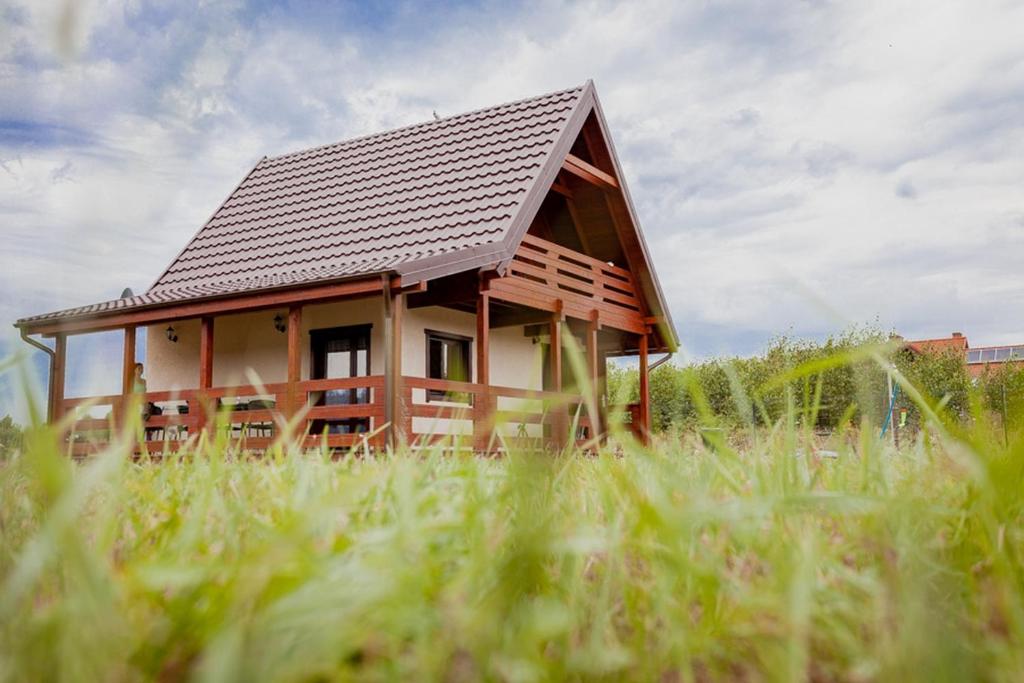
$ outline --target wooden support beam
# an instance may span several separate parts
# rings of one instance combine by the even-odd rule
[[[53,361],[49,383],[48,423],[52,424],[60,420],[63,415],[63,407],[65,387],[67,336],[59,332],[55,337],[55,344]]]
[[[204,315],[201,319],[200,332],[199,384],[200,392],[212,388],[213,384],[214,329],[214,317]],[[217,400],[204,397],[200,394],[202,406],[205,413],[205,419],[197,414],[198,426],[199,431],[207,431],[212,435],[216,422]]]
[[[489,384],[489,341],[490,319],[490,295],[486,292],[482,292],[477,296],[476,309],[476,328],[477,342],[476,346],[477,356],[477,384]]]
[[[201,320],[200,337],[199,382],[199,389],[202,390],[212,388],[213,384],[214,327],[214,318],[209,316],[204,316]]]
[[[298,384],[301,380],[301,331],[303,306],[297,304],[289,307],[287,326],[287,385],[286,414],[290,419],[301,409],[304,402],[304,396],[300,396]]]
[[[385,421],[390,423],[388,442],[392,448],[396,449],[407,443],[409,426],[403,401],[404,389],[402,381],[402,324],[406,297],[400,292],[385,284],[384,298],[385,394]]]
[[[122,375],[122,393],[126,399],[133,393],[135,372],[136,340],[136,329],[133,325],[124,328]]]
[[[550,330],[550,379],[551,391],[558,393],[562,392],[562,342],[563,314],[559,311],[552,314],[549,322]],[[568,437],[567,405],[557,405],[552,408],[552,434],[556,447],[560,449],[565,447]]]
[[[560,181],[555,181],[551,187],[551,191],[555,192],[569,199],[573,197],[572,191],[565,185],[559,182]]]
[[[563,162],[562,168],[575,176],[604,190],[609,190],[618,189],[619,183],[613,176],[572,154],[568,154]]]
[[[490,383],[489,363],[490,297],[485,289],[486,281],[481,274],[480,287],[476,302],[476,382],[484,388],[474,398],[474,429],[475,451],[486,451],[489,447],[492,426],[493,409],[491,396],[488,390]]]
[[[601,376],[599,370],[599,363],[600,353],[598,347],[598,338],[599,322],[598,311],[593,311],[587,324],[586,339],[587,380],[589,387],[588,407],[593,432],[592,437],[602,433],[601,424]]]
[[[641,438],[644,444],[650,445],[651,421],[648,368],[648,336],[645,334],[640,336],[639,343],[639,374]]]
[[[136,327],[131,326],[124,328],[122,371],[122,400],[118,417],[119,424],[126,424],[133,405],[132,397],[134,388],[135,372],[136,337]]]

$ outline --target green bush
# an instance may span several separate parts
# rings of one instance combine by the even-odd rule
[[[0,457],[9,455],[21,447],[22,441],[22,431],[20,426],[16,423],[10,415],[6,415],[0,421]]]
[[[859,424],[865,419],[877,426],[884,424],[889,404],[886,364],[916,387],[931,407],[957,419],[965,419],[971,412],[971,386],[980,386],[978,398],[985,409],[1002,414],[1004,386],[1013,416],[1021,414],[1020,406],[1024,401],[1024,367],[994,366],[973,384],[960,351],[912,354],[889,336],[871,328],[855,328],[818,342],[781,337],[773,339],[762,354],[745,358],[734,357],[703,360],[683,367],[670,362],[653,371],[650,384],[652,425],[655,431],[700,426],[737,427],[750,424],[773,425],[786,415],[791,403],[797,409],[796,422],[822,430],[834,430],[845,425],[841,423]],[[636,369],[612,368],[608,377],[613,403],[620,392],[625,402],[638,401],[638,381]],[[898,395],[895,407],[895,420],[901,409],[907,410],[907,426],[916,431],[922,423],[921,411],[907,395]],[[708,413],[702,414],[693,399],[692,387],[705,399]]]

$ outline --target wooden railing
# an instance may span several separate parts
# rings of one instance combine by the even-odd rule
[[[614,328],[641,334],[646,330],[645,315],[632,272],[531,235],[526,235],[512,261],[505,276],[490,281],[489,287],[494,297],[543,310],[553,310],[554,302],[561,301],[561,313],[587,321],[596,310],[600,322]]]
[[[568,440],[570,430],[574,430],[573,438],[578,445],[589,444],[593,437],[591,420],[579,394],[532,390],[511,387],[412,377],[404,377],[403,382],[404,392],[402,401],[405,423],[404,430],[413,445],[424,445],[441,441],[461,441],[463,447],[479,451],[498,452],[508,447],[557,448]],[[445,398],[428,398],[428,392],[444,392]]]
[[[66,399],[62,404],[62,412],[69,415],[67,436],[72,454],[79,455],[92,452],[106,443],[123,422],[127,411],[137,410],[141,417],[142,441],[136,448],[173,451],[187,443],[194,443],[198,434],[218,430],[248,449],[261,450],[269,447],[288,423],[289,388],[286,383],[146,393],[129,396],[116,395]],[[301,381],[296,386],[301,419],[292,426],[295,434],[302,435],[306,446],[350,447],[365,441],[374,448],[384,444],[383,376]],[[365,420],[366,432],[343,434],[310,432],[320,422],[351,419]],[[327,405],[321,400],[326,391],[360,391],[365,402]]]
[[[68,447],[73,456],[91,453],[108,443],[130,410],[141,413],[142,441],[136,445],[136,451],[169,452],[195,443],[200,433],[219,434],[249,450],[265,450],[279,437],[288,421],[289,387],[286,383],[138,394],[128,397],[118,395],[65,399],[62,405],[66,419]],[[400,432],[414,448],[455,438],[467,450],[495,452],[508,447],[557,447],[567,440],[571,429],[578,445],[593,443],[591,421],[580,395],[403,376],[399,421]],[[361,445],[377,449],[386,443],[383,376],[301,381],[296,386],[301,414],[291,426],[306,447],[346,448]],[[314,433],[318,425],[337,420],[361,420],[365,433]],[[321,399],[326,391],[359,391],[365,402],[327,405]],[[427,398],[428,391],[445,392],[445,398]]]

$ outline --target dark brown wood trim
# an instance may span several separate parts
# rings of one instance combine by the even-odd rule
[[[99,331],[120,328],[130,325],[147,325],[205,316],[211,316],[286,306],[296,303],[309,304],[350,297],[364,296],[382,291],[382,280],[377,278],[348,281],[327,285],[258,292],[235,296],[150,307],[143,309],[57,321],[43,321],[27,324],[23,327],[31,334],[51,335],[61,332],[70,334]],[[392,278],[392,286],[401,286],[400,278]]]

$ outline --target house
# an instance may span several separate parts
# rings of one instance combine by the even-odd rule
[[[950,337],[905,342],[905,347],[915,353],[934,353],[951,352],[961,356],[966,363],[968,374],[973,378],[979,377],[988,369],[1006,365],[1024,368],[1024,344],[999,346],[971,347],[966,336],[959,332],[953,332]]]
[[[601,435],[609,406],[602,395],[606,358],[639,355],[642,382],[640,404],[631,408],[637,433],[647,434],[650,416],[646,378],[648,353],[675,351],[677,339],[592,82],[571,89],[277,157],[261,158],[149,289],[142,294],[21,319],[16,324],[27,341],[41,347],[33,335],[52,338],[49,416],[53,421],[89,402],[107,407],[113,420],[131,407],[136,330],[146,329],[146,432],[152,440],[182,440],[211,426],[215,414],[229,413],[230,433],[257,448],[271,439],[286,419],[295,420],[311,445],[414,443],[441,434],[462,433],[483,449],[501,439],[536,438],[556,441]],[[123,329],[124,363],[121,394],[101,397],[65,397],[66,348],[75,335]],[[110,429],[94,412],[74,422],[79,433]]]

